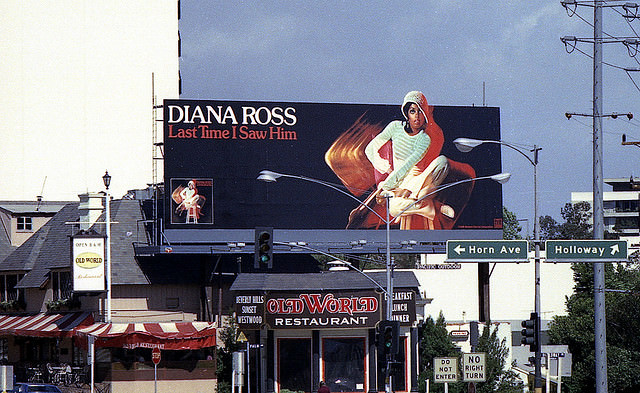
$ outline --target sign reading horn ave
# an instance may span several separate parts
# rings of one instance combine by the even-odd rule
[[[457,263],[466,262],[513,262],[517,263],[528,262],[528,242],[525,240],[449,240],[447,243],[447,258],[446,262],[453,262]]]

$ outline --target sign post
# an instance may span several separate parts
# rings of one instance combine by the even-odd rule
[[[458,263],[467,262],[504,262],[519,263],[528,262],[528,242],[525,240],[447,240],[447,258],[446,262],[454,262]]]
[[[157,367],[161,359],[161,352],[159,348],[158,347],[154,347],[152,351],[152,360],[154,364],[154,392],[157,393]]]
[[[623,262],[628,260],[628,254],[627,241],[623,240],[548,240],[545,242],[546,248],[546,262]]]

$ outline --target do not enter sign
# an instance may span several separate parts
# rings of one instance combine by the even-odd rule
[[[158,365],[161,359],[161,352],[159,348],[155,347],[152,351],[152,360],[155,365]]]

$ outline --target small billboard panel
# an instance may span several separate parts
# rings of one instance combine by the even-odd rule
[[[214,224],[213,217],[213,179],[189,178],[171,178],[169,183],[171,194],[171,207],[170,211],[171,217],[171,224],[195,224],[199,225],[206,224]]]
[[[105,291],[105,240],[103,236],[87,236],[77,235],[72,238],[72,261],[73,283],[73,291]]]
[[[283,229],[382,229],[386,213],[385,193],[393,194],[390,204],[392,229],[502,229],[502,194],[500,185],[490,180],[472,180],[501,172],[500,146],[487,143],[466,154],[455,149],[453,140],[461,137],[491,140],[500,140],[499,108],[492,107],[428,106],[424,96],[419,97],[413,114],[400,101],[397,105],[197,100],[164,100],[165,185],[169,209],[164,210],[167,228],[249,229],[264,226]],[[278,178],[274,184],[256,180],[263,169],[292,176]],[[202,196],[188,203],[194,210],[191,215],[184,201],[189,201],[187,194]],[[422,125],[412,122],[411,116],[420,118],[421,113],[424,119]],[[198,192],[189,191],[190,181]]]

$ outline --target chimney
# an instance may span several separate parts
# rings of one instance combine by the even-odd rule
[[[78,208],[79,212],[80,230],[88,230],[98,219],[104,212],[104,207],[103,205],[106,193],[100,192],[98,193],[87,193],[78,195],[80,202]],[[104,229],[102,228],[96,228],[101,233]]]

